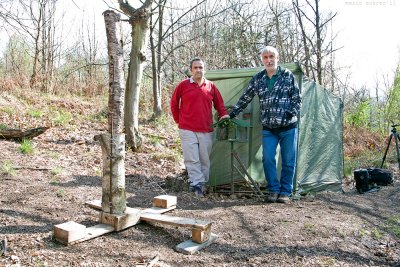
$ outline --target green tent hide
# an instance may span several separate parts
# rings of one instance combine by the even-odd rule
[[[300,113],[298,144],[298,151],[294,191],[299,194],[304,193],[327,191],[340,192],[342,189],[343,161],[342,119],[343,105],[341,99],[335,96],[316,83],[304,77],[299,64],[294,63],[280,65],[287,68],[294,74],[299,85],[302,97],[302,107]],[[214,141],[210,159],[211,163],[209,185],[216,187],[227,185],[232,189],[234,183],[245,180],[246,173],[260,185],[266,185],[262,162],[262,126],[260,121],[259,102],[257,95],[243,112],[237,118],[240,123],[232,126],[229,134],[223,131],[227,129],[216,128],[214,132]],[[252,77],[264,68],[248,68],[244,69],[210,70],[206,74],[206,78],[214,82],[220,91],[228,109],[234,105],[243,93]],[[233,151],[238,157],[240,162],[231,155]],[[280,162],[279,153],[277,153],[277,162]]]

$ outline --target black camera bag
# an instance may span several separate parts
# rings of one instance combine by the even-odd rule
[[[356,184],[356,188],[359,193],[362,194],[371,190],[375,188],[379,189],[378,185],[379,186],[386,186],[393,183],[393,172],[389,170],[377,168],[370,168],[366,169],[359,169],[354,171],[354,177]]]
[[[359,169],[354,171],[354,177],[356,184],[356,188],[359,193],[362,194],[374,188],[374,184],[370,182],[370,177],[367,169]]]
[[[389,185],[393,183],[393,173],[391,170],[376,168],[368,168],[367,170],[370,177],[370,181],[371,183],[375,183],[377,185],[385,186]]]

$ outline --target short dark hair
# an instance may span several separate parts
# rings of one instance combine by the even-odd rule
[[[189,66],[191,71],[193,63],[193,62],[198,61],[199,61],[203,62],[204,66],[205,64],[204,60],[199,57],[197,57],[193,58],[190,62],[190,65]]]

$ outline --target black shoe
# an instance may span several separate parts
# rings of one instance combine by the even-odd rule
[[[285,195],[279,195],[279,196],[276,201],[279,203],[285,203],[285,204],[289,203],[290,199],[289,200],[289,196]]]
[[[195,186],[194,187],[194,191],[196,196],[202,198],[204,197],[204,193],[203,186],[201,185],[197,185]]]
[[[275,203],[277,201],[278,197],[278,193],[271,193],[266,197],[265,201],[269,203]]]

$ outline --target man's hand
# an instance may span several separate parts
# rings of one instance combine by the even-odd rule
[[[225,115],[223,116],[218,120],[221,121],[223,119],[228,119],[231,117],[229,115]]]

